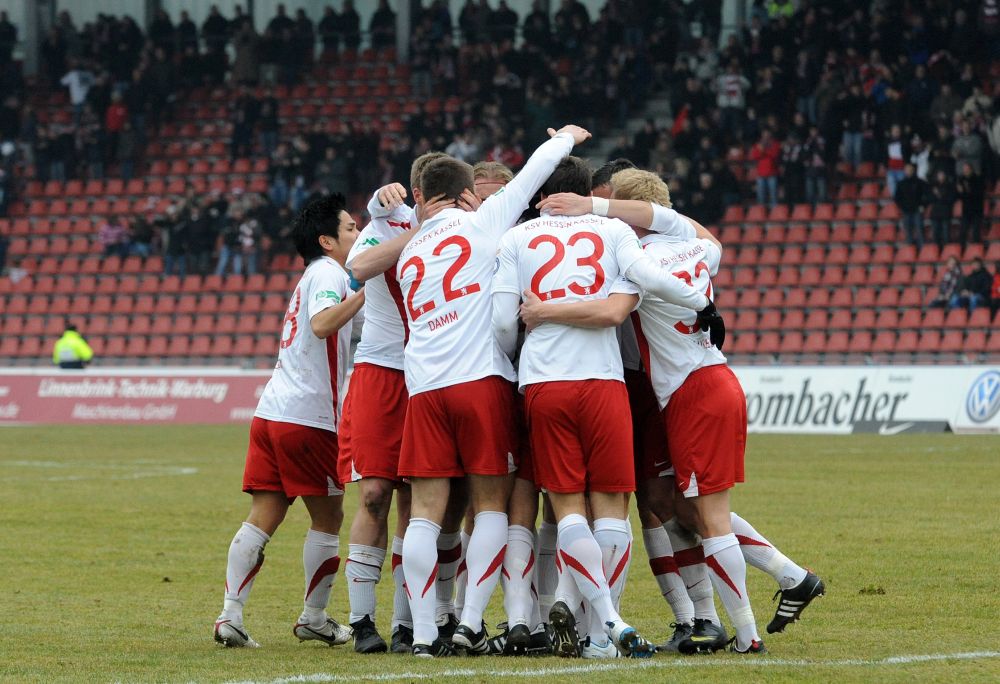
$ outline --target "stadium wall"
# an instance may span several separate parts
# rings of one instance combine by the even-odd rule
[[[864,432],[892,435],[907,432],[1000,432],[1000,368],[985,366],[755,366],[734,368],[747,394],[749,429],[754,432],[836,434]],[[80,372],[36,369],[9,369],[0,371],[0,424],[35,423],[247,423],[252,416],[258,399],[271,372],[213,368],[94,368]]]

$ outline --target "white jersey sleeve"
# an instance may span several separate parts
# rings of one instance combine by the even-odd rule
[[[536,149],[519,173],[505,186],[486,199],[476,212],[476,221],[486,229],[492,232],[497,239],[517,221],[533,196],[542,186],[562,159],[569,155],[573,148],[575,142],[569,133],[561,133],[551,138]]]
[[[325,339],[318,338],[313,332],[310,321],[312,317],[352,295],[348,273],[332,259],[323,257],[310,263],[295,289],[286,312],[279,347],[278,360],[273,374],[261,396],[255,415],[265,419],[311,426],[336,432],[338,428],[350,350],[351,325],[347,324]]]
[[[518,275],[517,248],[514,231],[508,231],[501,239],[496,259],[495,270],[492,284],[493,292],[513,293],[519,295],[522,291],[519,286]]]
[[[653,219],[649,230],[660,234],[679,239],[695,239],[696,231],[693,225],[683,216],[673,209],[652,203]]]
[[[407,214],[412,214],[413,209],[404,203],[395,209],[391,210],[383,206],[380,202],[378,196],[378,191],[376,189],[366,208],[369,215],[373,219],[388,218],[398,220],[405,218],[409,220]]]

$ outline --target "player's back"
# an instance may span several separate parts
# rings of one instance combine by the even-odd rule
[[[480,225],[482,217],[457,209],[448,209],[427,220],[402,253],[397,268],[410,333],[405,350],[405,369],[407,386],[410,394],[468,382],[494,375],[514,380],[514,373],[509,360],[496,343],[492,333],[491,283],[499,233]]]
[[[279,345],[278,359],[273,374],[260,399],[255,415],[271,420],[306,425],[336,431],[339,423],[341,396],[349,360],[351,325],[346,325],[325,339],[318,338],[312,331],[311,317],[329,306],[337,304],[351,294],[348,275],[338,263],[329,257],[322,257],[310,262],[292,294],[285,314]]]
[[[696,312],[691,309],[667,303],[653,295],[647,295],[643,299],[637,312],[632,315],[645,367],[649,370],[654,388],[661,405],[665,405],[670,396],[692,371],[704,366],[726,363],[725,357],[711,342],[709,333],[700,329],[696,323]],[[711,279],[718,269],[722,252],[715,243],[706,239],[678,239],[652,234],[640,239],[645,252],[676,276],[714,300],[714,291]]]
[[[641,254],[634,234],[622,221],[591,215],[577,217],[543,216],[515,227],[501,241],[495,291],[520,293],[529,289],[542,300],[568,302],[604,298],[631,263],[621,263]],[[589,329],[545,322],[526,335],[520,356],[518,374],[520,386],[546,381],[596,379],[622,380],[622,363],[615,328]]]

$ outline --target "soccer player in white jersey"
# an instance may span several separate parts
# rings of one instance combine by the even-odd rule
[[[518,372],[519,386],[524,389],[536,480],[548,493],[558,521],[558,555],[562,580],[548,619],[554,632],[554,652],[567,656],[581,655],[572,607],[580,603],[575,586],[599,616],[604,634],[591,633],[590,645],[631,656],[649,657],[654,649],[623,620],[614,607],[630,557],[630,539],[626,511],[626,494],[635,490],[629,409],[617,339],[612,329],[587,330],[561,325],[544,325],[529,332],[521,349]],[[667,298],[710,315],[715,313],[707,297],[662,271],[643,251],[631,230],[623,222],[595,215],[568,217],[544,216],[517,226],[502,239],[494,285],[494,322],[502,347],[512,354],[521,292],[529,291],[544,300],[581,301],[597,297],[604,299],[613,284],[623,273]],[[562,161],[542,188],[542,196],[557,192],[590,193],[591,171],[582,160],[572,157]],[[592,533],[586,517],[587,502],[595,520]]]
[[[766,651],[756,629],[745,583],[747,562],[768,573],[778,581],[782,601],[767,631],[776,633],[798,617],[811,600],[825,591],[822,581],[784,556],[745,521],[729,511],[729,490],[743,479],[743,459],[746,437],[746,406],[743,392],[720,350],[724,338],[704,331],[694,312],[646,294],[638,309],[637,333],[644,362],[663,412],[669,454],[676,473],[676,488],[693,506],[709,574],[737,632],[732,649],[740,653],[761,653]],[[646,251],[657,258],[666,270],[712,296],[711,277],[718,269],[722,251],[717,240],[698,225],[699,238],[683,239],[655,234],[636,228]],[[615,324],[626,317],[637,299],[625,288],[619,288],[606,300],[564,305],[534,300],[525,306],[522,315],[533,324],[552,320],[586,327]],[[649,225],[660,207],[643,202],[623,202],[616,199],[609,206],[609,213],[628,219],[633,226]],[[681,653],[717,649],[717,634],[696,621],[692,635],[680,643]],[[612,178],[616,198],[638,184],[661,183],[652,173],[626,170]],[[556,198],[547,206],[552,210],[574,213],[586,210],[587,198]]]
[[[275,370],[260,399],[252,423],[242,489],[252,495],[250,513],[234,537],[229,548],[224,607],[214,626],[214,639],[228,647],[258,647],[244,627],[243,610],[264,559],[264,550],[295,498],[301,496],[312,520],[302,549],[305,578],[304,608],[292,631],[301,640],[319,640],[332,646],[347,642],[351,632],[327,616],[325,611],[339,563],[339,531],[343,519],[341,486],[337,473],[337,438],[341,401],[350,349],[351,321],[364,304],[365,295],[351,292],[345,260],[357,236],[356,223],[346,210],[344,196],[334,195],[311,202],[295,220],[290,234],[307,267],[294,291],[285,315]]]
[[[452,478],[467,476],[476,519],[467,554],[468,587],[461,619],[452,639],[455,646],[478,654],[487,651],[487,636],[482,617],[499,577],[507,535],[506,506],[515,467],[513,367],[493,338],[491,324],[491,280],[497,245],[503,233],[513,225],[532,196],[559,161],[590,134],[582,128],[568,125],[535,151],[521,172],[504,189],[489,197],[476,212],[450,208],[425,221],[401,253],[397,273],[403,292],[410,333],[404,356],[405,375],[410,398],[405,422],[399,474],[412,480],[411,520],[404,537],[403,562],[414,625],[414,654],[424,657],[451,655],[452,649],[440,639],[435,621],[435,597],[429,594],[437,573],[436,544]],[[449,158],[430,163],[420,176],[423,196],[456,199],[474,187],[471,166]]]
[[[397,491],[395,535],[392,540],[392,574],[395,587],[391,628],[392,653],[409,653],[412,645],[412,625],[401,569],[402,538],[409,518],[410,491],[397,474],[402,430],[408,396],[403,375],[403,348],[406,335],[401,292],[393,268],[377,274],[359,270],[353,273],[357,281],[365,283],[366,300],[364,325],[354,359],[354,367],[344,407],[339,439],[339,474],[342,482],[358,482],[359,506],[351,524],[349,553],[345,567],[351,611],[350,621],[357,653],[379,653],[388,649],[375,624],[376,599],[375,588],[380,580],[388,544],[388,519],[393,493]],[[373,218],[358,237],[346,260],[349,269],[360,255],[410,230],[413,212],[390,185],[375,194],[369,207]],[[428,152],[412,162],[410,180],[418,208],[424,201],[419,192],[419,174],[427,164],[445,154]],[[380,194],[388,204],[395,203],[387,215],[380,201]]]

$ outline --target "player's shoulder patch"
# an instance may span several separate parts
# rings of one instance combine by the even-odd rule
[[[502,187],[496,191],[492,196],[497,196],[501,194],[505,191],[505,187]]]
[[[341,296],[336,290],[320,290],[315,293],[315,300],[331,300],[339,304],[342,300]]]

